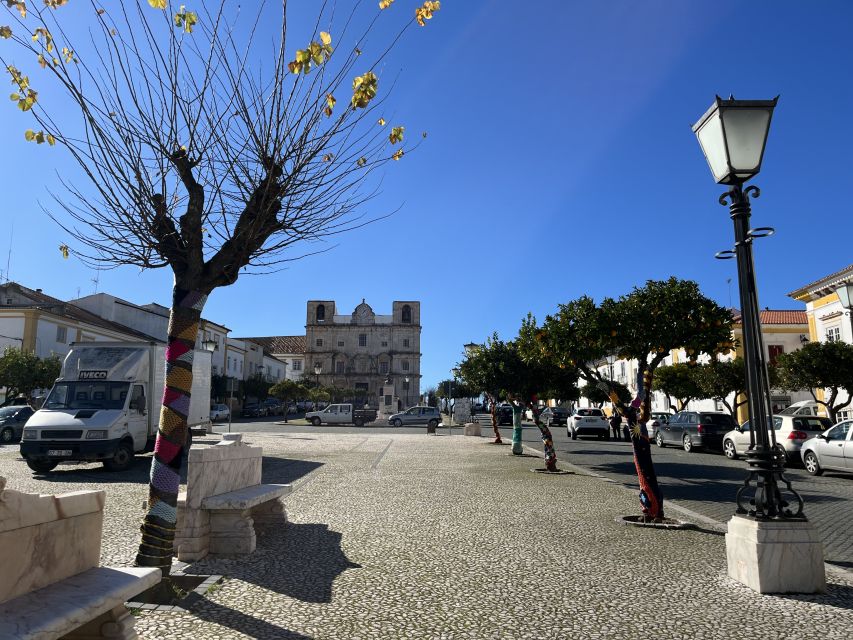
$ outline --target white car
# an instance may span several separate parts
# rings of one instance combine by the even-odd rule
[[[221,404],[216,404],[211,406],[210,413],[210,418],[211,422],[222,420],[228,420],[230,415],[230,411],[227,405]]]
[[[786,464],[799,461],[801,449],[806,441],[831,426],[831,421],[824,417],[809,415],[782,415],[776,414],[773,419],[775,438],[778,448],[784,452]],[[750,424],[748,420],[737,428],[726,433],[723,438],[723,452],[729,459],[735,459],[740,455],[745,454],[750,445]]]
[[[567,435],[574,440],[580,435],[594,435],[600,438],[610,440],[610,426],[605,415],[601,409],[593,408],[576,408],[573,412],[567,423]]]
[[[853,473],[853,420],[845,420],[813,438],[809,439],[802,447],[803,461],[806,470],[812,475],[821,475],[824,470],[829,470]]]

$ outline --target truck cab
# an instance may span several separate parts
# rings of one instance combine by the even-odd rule
[[[322,410],[306,413],[305,418],[315,426],[319,426],[324,423],[329,424],[348,424],[353,422],[353,408],[351,404],[331,404]]]

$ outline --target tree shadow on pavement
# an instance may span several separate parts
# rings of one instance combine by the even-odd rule
[[[303,477],[324,465],[320,462],[297,459],[293,459],[269,456],[264,455],[262,463],[262,474],[263,482],[267,483],[290,484]]]
[[[235,559],[206,558],[194,563],[186,569],[187,573],[208,575],[215,574],[224,575],[304,602],[327,603],[332,601],[332,587],[336,578],[346,570],[362,568],[357,564],[348,560],[341,547],[342,533],[329,530],[328,525],[319,523],[299,524],[288,522],[284,527],[266,527],[258,535],[256,551],[248,556]]]
[[[275,625],[257,617],[252,616],[237,610],[209,600],[192,592],[183,600],[183,606],[189,610],[194,617],[229,628],[253,638],[274,638],[282,640],[313,640],[309,637]]]

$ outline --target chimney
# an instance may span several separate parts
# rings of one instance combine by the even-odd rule
[[[41,294],[42,293],[42,289],[37,287],[36,292]]]

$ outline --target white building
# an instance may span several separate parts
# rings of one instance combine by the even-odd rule
[[[252,337],[242,339],[261,345],[267,357],[273,357],[278,364],[271,362],[265,362],[267,369],[279,366],[283,367],[281,379],[300,380],[305,372],[304,362],[305,358],[305,336],[271,336],[267,337]]]

